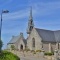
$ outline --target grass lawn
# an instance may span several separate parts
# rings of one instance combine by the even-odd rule
[[[19,57],[15,55],[10,52],[4,51],[3,50],[1,55],[0,53],[0,60],[20,60],[20,58]]]

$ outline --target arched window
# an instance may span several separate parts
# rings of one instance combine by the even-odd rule
[[[32,46],[35,47],[35,38],[33,38],[32,41]]]

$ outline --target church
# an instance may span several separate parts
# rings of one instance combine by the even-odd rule
[[[56,30],[56,31],[49,30],[37,28],[34,26],[34,23],[32,15],[32,7],[30,11],[30,16],[28,21],[27,34],[28,35],[26,39],[25,40],[24,36],[22,32],[17,36],[12,36],[12,37],[8,44],[7,43],[7,48],[10,49],[11,49],[11,45],[14,45],[15,47],[15,49],[19,50],[23,50],[28,49],[37,51],[35,50],[42,50],[43,47],[44,51],[49,52],[53,52],[56,48],[57,50],[60,49],[60,30]]]

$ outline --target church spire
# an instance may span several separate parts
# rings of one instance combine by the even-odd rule
[[[34,26],[32,14],[32,8],[31,6],[30,13],[29,19],[28,23],[27,34],[30,34]]]
[[[32,8],[31,6],[30,13],[30,21],[32,18]]]

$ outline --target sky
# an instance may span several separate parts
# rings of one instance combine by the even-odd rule
[[[28,23],[30,12],[30,8],[32,5],[32,13],[35,27],[38,28],[42,29],[55,30],[60,30],[60,0],[0,0],[0,16],[3,9],[4,10],[9,10],[9,13],[3,14],[3,20],[2,25],[3,23],[2,28],[2,39],[4,46],[3,44],[3,49],[5,49],[7,45],[7,43],[11,40],[12,36],[16,36],[20,34],[20,32],[23,32],[24,34],[25,39],[27,36],[26,30],[27,30]],[[0,17],[1,19],[1,15]],[[1,20],[0,22],[1,24]]]

